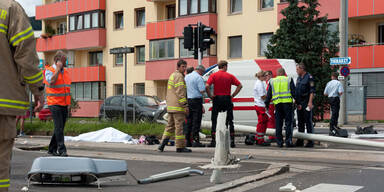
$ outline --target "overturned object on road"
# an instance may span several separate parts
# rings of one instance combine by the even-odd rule
[[[200,175],[204,175],[204,172],[200,170],[195,169],[191,169],[191,167],[187,167],[182,169],[171,171],[150,176],[150,177],[138,180],[138,183],[141,184],[147,184],[155,182],[173,179],[180,178],[188,176],[193,173],[199,174]]]
[[[31,181],[38,182],[42,184],[47,183],[69,183],[88,184],[96,181],[98,185],[98,188],[100,188],[100,184],[99,179],[105,177],[116,176],[121,175],[125,175],[127,171],[127,163],[123,160],[116,160],[94,159],[89,158],[69,157],[40,157],[35,159],[32,165],[31,169],[28,174],[28,186]]]

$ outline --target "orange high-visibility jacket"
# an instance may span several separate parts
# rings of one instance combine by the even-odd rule
[[[47,103],[50,107],[50,105],[54,105],[67,106],[71,104],[71,97],[70,92],[71,80],[69,77],[68,71],[64,68],[63,72],[60,72],[56,81],[53,85],[52,85],[44,79],[44,83],[46,84],[46,89],[45,87],[46,93]],[[53,74],[56,70],[51,66],[46,68],[46,70],[50,70]]]

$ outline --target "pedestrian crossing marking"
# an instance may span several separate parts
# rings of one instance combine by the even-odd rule
[[[304,190],[301,191],[303,192],[354,192],[363,188],[363,186],[344,185],[334,184],[330,184],[322,183],[311,187]]]

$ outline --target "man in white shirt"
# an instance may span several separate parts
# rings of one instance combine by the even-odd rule
[[[344,92],[343,87],[339,81],[337,79],[339,75],[339,73],[335,72],[333,72],[331,76],[332,80],[328,82],[324,91],[324,96],[328,96],[330,105],[331,105],[331,110],[332,114],[330,124],[330,133],[328,134],[332,135],[333,130],[339,128],[338,125],[338,121],[340,105],[340,97],[343,93]]]
[[[265,83],[263,82],[266,78],[265,71],[261,71],[256,74],[256,77],[259,79],[255,82],[254,91],[254,97],[255,107],[258,118],[258,122],[256,132],[256,144],[259,145],[264,146],[268,146],[271,144],[264,141],[264,137],[266,132],[268,121],[268,116],[266,112],[264,100],[265,100],[267,92],[266,90]]]

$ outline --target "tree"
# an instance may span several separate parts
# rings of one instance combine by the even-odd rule
[[[329,110],[327,103],[327,98],[322,94],[327,82],[330,80],[330,75],[332,71],[337,70],[330,67],[329,62],[331,57],[336,57],[339,49],[338,46],[339,41],[338,32],[329,32],[329,25],[327,22],[327,16],[321,17],[319,16],[319,12],[316,8],[320,6],[317,0],[302,0],[299,5],[298,0],[288,0],[289,6],[283,10],[281,12],[284,17],[280,22],[280,27],[272,37],[265,53],[268,58],[294,59],[298,63],[302,63],[306,66],[307,70],[315,79],[316,92],[314,100],[314,112],[315,120],[323,120],[324,113]]]

